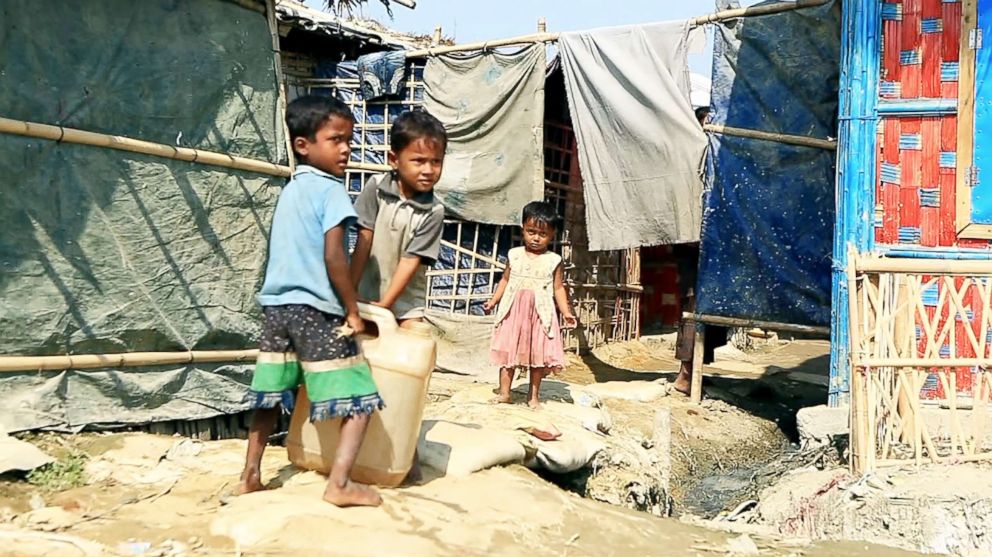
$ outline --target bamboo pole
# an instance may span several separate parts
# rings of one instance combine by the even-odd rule
[[[695,18],[690,20],[690,24],[694,26],[743,17],[752,17],[768,15],[808,8],[817,7],[826,4],[832,0],[795,0],[786,2],[786,1],[760,6],[756,6],[719,11],[709,15]]]
[[[275,4],[277,0],[265,0],[265,13],[271,37],[278,97],[277,101],[276,116],[281,125],[286,151],[286,157],[291,174],[295,169],[295,155],[292,145],[292,141],[286,120],[287,100],[286,82],[283,75],[280,42]]]
[[[712,133],[774,142],[792,145],[836,151],[838,143],[834,140],[827,140],[802,136],[733,127],[715,124],[705,124],[704,130]]]
[[[556,42],[560,37],[560,33],[552,33],[543,32],[489,41],[484,41],[434,48],[418,49],[407,51],[407,57],[418,57],[433,56],[450,53],[485,50],[499,47],[539,43]],[[715,13],[690,19],[689,24],[694,27],[726,20],[775,14],[779,13],[824,5],[831,0],[796,0],[795,2],[785,1],[768,5],[720,11]]]
[[[859,259],[856,270],[863,273],[899,273],[929,275],[992,275],[992,260],[948,260],[926,259],[879,258],[874,257]]]
[[[684,312],[682,316],[683,320],[694,321],[704,323],[734,327],[756,327],[764,329],[796,332],[825,335],[830,335],[830,327],[800,325],[742,318],[735,318],[711,315],[707,314],[699,314],[688,312]]]
[[[347,166],[348,170],[379,172],[388,172],[392,171],[392,167],[386,164],[367,163],[357,162],[349,162]]]
[[[856,363],[856,367],[873,367],[918,368],[947,367],[972,367],[976,366],[987,367],[992,367],[992,358],[965,358],[961,357],[953,358],[885,358],[865,357]]]
[[[0,372],[45,371],[143,366],[187,364],[192,363],[225,363],[252,362],[258,357],[258,349],[246,350],[191,351],[183,352],[135,352],[111,354],[89,354],[42,356],[0,356]]]
[[[77,129],[11,119],[0,117],[0,133],[4,133],[41,139],[107,148],[196,163],[249,171],[283,177],[290,177],[290,167],[259,160],[197,149],[172,146],[119,136],[85,131]]]
[[[867,421],[866,408],[868,403],[865,385],[866,375],[865,370],[858,368],[857,364],[861,354],[861,328],[859,320],[857,278],[854,265],[858,255],[852,246],[848,246],[848,263],[846,271],[846,278],[848,289],[849,319],[848,324],[849,329],[850,357],[849,367],[851,396],[849,419],[849,431],[851,451],[850,467],[854,474],[867,474],[870,470],[867,454],[866,433]]]
[[[690,392],[690,398],[691,402],[697,404],[701,402],[702,398],[703,363],[705,348],[705,328],[699,321],[694,324],[695,330],[695,336],[693,353],[692,358],[692,368]]]

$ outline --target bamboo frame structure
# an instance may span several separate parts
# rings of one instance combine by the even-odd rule
[[[741,137],[807,147],[836,151],[838,143],[834,140],[828,140],[788,134],[768,132],[757,130],[740,128],[714,124],[705,124],[704,130],[711,133]]]
[[[283,177],[291,176],[290,167],[254,159],[198,149],[172,146],[119,136],[86,131],[67,127],[11,119],[0,117],[0,133],[4,133],[41,139],[127,151],[170,159],[260,173]]]
[[[560,33],[537,32],[538,33],[488,41],[481,41],[457,45],[412,50],[407,52],[407,56],[411,58],[434,56],[459,52],[484,51],[490,49],[502,47],[524,45],[534,43],[543,43],[556,42],[560,37]],[[821,6],[832,0],[797,0],[795,1],[784,1],[763,6],[755,6],[721,11],[711,14],[694,18],[689,20],[691,26],[696,27],[707,24],[744,17],[756,17]]]
[[[954,261],[954,272],[942,273],[938,260],[892,260],[849,254],[850,351],[852,378],[851,432],[852,468],[856,473],[868,473],[879,467],[906,464],[969,462],[992,460],[992,441],[986,433],[992,417],[987,408],[992,394],[992,378],[987,370],[992,364],[992,267],[990,262]],[[933,408],[922,398],[929,393],[943,394],[942,408]]]

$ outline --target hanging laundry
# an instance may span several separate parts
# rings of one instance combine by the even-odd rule
[[[510,54],[491,51],[469,54],[454,54],[430,57],[424,71],[425,109],[443,122],[450,136],[442,177],[435,189],[449,213],[467,220],[493,224],[519,224],[521,209],[526,203],[544,198],[543,141],[544,94],[546,57],[544,44],[535,44]]]
[[[389,51],[363,55],[357,59],[357,69],[360,81],[360,90],[363,98],[367,101],[373,100],[386,96],[398,96],[404,88],[405,76],[406,54],[402,51]]]
[[[616,27],[562,34],[559,41],[570,111],[578,145],[578,155],[584,187],[589,245],[593,251],[698,241],[700,232],[702,184],[701,173],[707,139],[691,107],[687,54],[695,42],[688,22],[669,22],[656,24]]]

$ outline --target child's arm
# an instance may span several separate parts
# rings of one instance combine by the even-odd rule
[[[377,304],[389,309],[403,293],[413,279],[421,265],[433,265],[439,256],[441,239],[444,221],[444,207],[438,204],[433,208],[431,213],[424,219],[414,231],[411,239],[399,261],[388,285]]]
[[[376,304],[386,308],[391,308],[412,280],[422,262],[420,256],[414,256],[406,255],[401,258],[391,279],[388,288],[381,298]]]
[[[564,283],[563,274],[563,265],[559,264],[556,268],[554,275],[554,295],[557,307],[563,318],[566,328],[573,328],[577,326],[577,320],[573,313]]]
[[[350,277],[353,284],[358,285],[367,264],[369,260],[374,236],[373,230],[359,226],[358,230],[356,247],[352,255]]]
[[[364,323],[360,317],[357,302],[357,294],[349,273],[348,260],[344,245],[346,223],[344,222],[329,229],[324,235],[324,257],[327,275],[342,303],[346,312],[347,323],[355,335],[364,331]]]
[[[490,313],[498,304],[501,300],[507,286],[510,275],[510,268],[508,261],[503,272],[502,277],[497,286],[493,294],[492,298],[483,305],[483,308],[486,313]]]

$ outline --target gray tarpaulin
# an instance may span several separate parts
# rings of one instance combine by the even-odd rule
[[[707,141],[690,105],[687,55],[691,44],[688,22],[668,22],[655,24],[617,27],[562,34],[559,42],[570,109],[578,145],[578,156],[583,180],[590,249],[599,251],[673,243],[699,241],[702,190],[701,169]]]
[[[544,185],[543,132],[546,55],[544,44],[535,44],[513,53],[489,51],[467,55],[455,54],[430,57],[424,71],[425,109],[443,122],[450,136],[442,178],[436,188],[449,214],[471,221],[493,224],[518,224],[525,203],[543,198]]]
[[[283,180],[269,176],[108,149],[0,134],[0,355],[40,355],[256,348],[260,309],[254,299],[262,275],[271,214]],[[0,10],[0,116],[126,136],[159,143],[206,149],[274,162],[285,160],[271,38],[264,14],[222,0],[91,0],[83,5],[67,0],[5,2]],[[0,373],[0,422],[15,429],[205,417],[239,409],[248,367],[192,365],[107,371]]]

